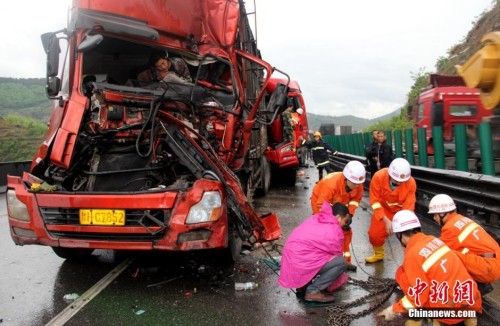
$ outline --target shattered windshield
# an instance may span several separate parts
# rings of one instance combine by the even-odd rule
[[[90,97],[94,83],[106,84],[106,87],[116,90],[143,93],[148,89],[151,95],[161,94],[170,85],[174,84],[180,98],[190,101],[195,105],[202,105],[207,102],[215,103],[225,110],[232,110],[236,104],[237,97],[233,88],[234,78],[231,67],[226,60],[215,56],[201,57],[189,52],[181,52],[177,50],[157,48],[138,43],[111,37],[105,37],[101,43],[90,52],[83,54],[81,90],[83,94]],[[138,87],[143,90],[133,90]]]

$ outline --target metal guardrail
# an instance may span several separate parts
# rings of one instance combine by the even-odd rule
[[[25,161],[21,162],[10,162],[0,163],[0,193],[2,193],[6,191],[7,179],[7,175],[22,175],[23,172],[28,171],[30,167],[32,162],[30,161]]]
[[[451,196],[456,203],[458,212],[473,219],[482,226],[500,242],[500,222],[499,218],[500,210],[500,178],[496,177],[473,173],[451,170],[435,169],[416,166],[412,166],[412,175],[415,179],[417,184],[417,202],[416,213],[422,217],[430,218],[427,207],[430,200],[434,195],[441,193],[445,193]],[[332,157],[332,163],[337,170],[342,170],[346,163],[352,160],[357,160],[366,165],[366,158],[361,156],[351,155],[342,153]]]

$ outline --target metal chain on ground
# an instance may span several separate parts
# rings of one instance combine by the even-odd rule
[[[349,303],[337,305],[333,307],[329,307],[326,309],[330,312],[328,320],[328,326],[342,326],[349,325],[353,320],[367,315],[380,307],[390,296],[396,287],[397,284],[394,279],[383,278],[385,279],[379,279],[369,276],[367,281],[358,280],[350,278],[347,284],[352,284],[360,287],[368,291],[369,293]],[[371,303],[370,307],[357,313],[351,314],[347,312],[347,309],[355,307],[367,303],[367,301]]]

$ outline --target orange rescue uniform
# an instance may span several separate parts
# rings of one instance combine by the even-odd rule
[[[339,202],[348,206],[349,212],[353,217],[356,208],[358,207],[363,195],[363,184],[359,184],[355,189],[348,192],[346,189],[346,185],[345,178],[342,172],[335,172],[327,175],[317,183],[313,190],[311,197],[311,205],[312,209],[315,214],[319,212],[324,201],[326,201],[332,204]],[[344,256],[349,264],[351,262],[350,246],[353,234],[350,227],[348,231],[344,230],[344,243],[343,248]]]
[[[383,218],[385,216],[392,221],[394,214],[401,210],[410,210],[414,212],[416,200],[416,183],[413,177],[397,186],[392,190],[390,186],[390,177],[388,172],[388,168],[383,168],[374,174],[370,183],[370,202],[373,212],[371,223],[368,233],[370,242],[374,247],[378,247],[383,246],[387,235]]]
[[[297,138],[299,134],[300,136],[300,130],[299,128],[299,133],[296,132],[298,128],[297,128],[300,124],[301,115],[300,114],[296,112],[292,112],[291,115],[292,118],[291,121],[290,121],[293,128],[293,147],[296,148],[297,148]]]
[[[405,295],[402,299],[393,305],[394,312],[401,313],[406,313],[408,309],[448,309],[471,310],[482,313],[482,299],[475,282],[453,250],[451,250],[441,239],[422,233],[412,235],[407,244],[403,263],[396,272],[396,280]],[[436,319],[440,322],[447,324],[457,324],[466,319],[452,318],[448,319]]]
[[[441,232],[441,240],[447,244],[452,249],[458,251],[458,255],[473,278],[477,281],[485,283],[492,283],[500,279],[500,247],[496,241],[479,225],[472,220],[455,212],[451,212],[447,217]]]

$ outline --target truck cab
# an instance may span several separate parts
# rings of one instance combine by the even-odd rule
[[[307,138],[309,132],[308,127],[306,105],[299,84],[296,80],[292,80],[284,78],[272,77],[266,87],[268,94],[270,94],[266,100],[269,100],[277,89],[281,88],[285,89],[286,95],[286,107],[291,107],[292,129],[292,140],[285,139],[285,127],[289,122],[285,121],[284,115],[277,116],[267,128],[267,132],[269,143],[265,155],[271,166],[272,174],[276,181],[282,183],[284,180],[286,185],[294,186],[295,182],[297,169],[301,166],[305,166],[307,154],[306,149],[301,147],[301,141],[297,140],[300,136]]]
[[[55,101],[47,135],[35,156],[29,174],[8,177],[7,199],[11,236],[17,245],[36,244],[51,246],[63,259],[90,253],[95,249],[152,250],[186,251],[208,249],[226,249],[233,260],[237,258],[242,241],[269,241],[279,238],[281,231],[276,214],[259,214],[254,210],[245,194],[245,184],[258,186],[246,181],[257,175],[268,142],[261,132],[270,121],[265,118],[277,116],[286,94],[275,91],[273,105],[266,106],[263,100],[273,67],[260,58],[249,27],[243,2],[187,0],[169,0],[145,4],[137,1],[73,0],[68,28],[41,35],[47,58],[47,95]],[[151,58],[160,55],[175,67],[175,79],[158,79]]]
[[[432,155],[434,152],[432,138],[432,127],[441,126],[443,130],[443,134],[445,145],[445,154],[450,155],[454,154],[455,150],[454,139],[454,126],[458,124],[466,124],[468,140],[468,146],[471,151],[478,148],[477,126],[486,118],[491,116],[491,112],[485,109],[481,103],[479,90],[465,86],[463,79],[459,76],[447,76],[431,74],[429,78],[430,86],[419,95],[417,103],[410,114],[413,116],[416,128],[426,128],[427,152]]]

